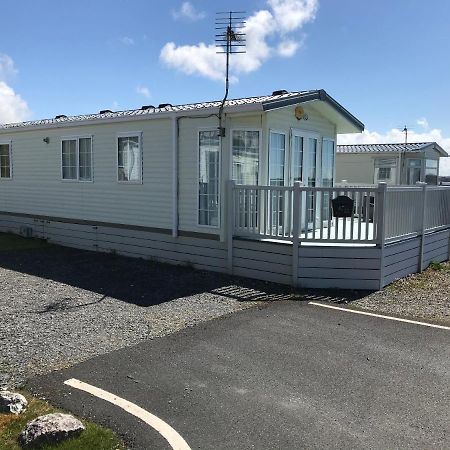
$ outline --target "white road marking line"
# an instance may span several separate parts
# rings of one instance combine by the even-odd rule
[[[172,427],[162,420],[135,404],[113,394],[89,384],[73,378],[64,381],[64,384],[86,392],[94,396],[109,402],[119,407],[143,421],[152,427],[166,439],[172,448],[174,450],[191,450],[189,446],[183,438]]]
[[[313,302],[308,302],[308,304],[322,307],[332,309],[348,312],[356,314],[364,315],[386,319],[396,321],[414,324],[419,325],[446,330],[450,330],[450,327],[441,325],[432,324],[424,322],[417,321],[405,319],[389,316],[372,313],[345,308],[329,305]]]

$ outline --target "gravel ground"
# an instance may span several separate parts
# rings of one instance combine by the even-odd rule
[[[384,289],[352,302],[348,306],[378,313],[434,323],[450,326],[450,262],[436,264],[420,274],[415,274],[399,280],[388,286]]]
[[[162,336],[193,325],[254,306],[261,307],[268,301],[293,298],[289,288],[181,267],[152,263],[147,261],[53,246],[43,247],[41,243],[40,248],[0,251],[0,386],[17,387],[29,377],[72,365],[97,355],[137,343],[142,340]]]

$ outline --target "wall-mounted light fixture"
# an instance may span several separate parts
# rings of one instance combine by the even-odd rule
[[[43,137],[43,142],[46,142],[44,143],[49,144],[50,140],[49,137],[45,137],[44,139]]]

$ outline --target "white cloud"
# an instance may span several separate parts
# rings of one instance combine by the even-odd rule
[[[237,81],[237,75],[258,70],[267,60],[274,56],[293,57],[301,46],[301,41],[297,40],[288,33],[299,31],[306,23],[314,20],[318,5],[318,0],[267,0],[268,9],[259,10],[247,18],[245,27],[243,31],[246,35],[246,53],[232,56],[230,64],[230,69],[233,80]],[[173,41],[164,45],[160,54],[160,59],[169,67],[189,75],[198,75],[214,80],[224,80],[224,55],[216,53],[215,44],[200,43],[195,45],[183,45],[177,46]]]
[[[172,11],[172,15],[175,20],[182,19],[187,19],[193,21],[197,21],[202,19],[206,17],[206,13],[202,11],[197,11],[190,1],[184,1],[178,10]]]
[[[29,118],[31,113],[27,104],[21,97],[20,95],[16,94],[14,90],[3,81],[0,81],[0,123],[11,123],[24,121]]]
[[[318,7],[318,0],[268,0],[268,4],[272,8],[275,21],[283,32],[290,32],[302,27],[305,24],[315,19],[315,17]]]
[[[427,129],[429,128],[429,124],[426,118],[424,117],[417,119],[417,124],[425,129]]]
[[[277,51],[280,56],[285,57],[291,57],[296,53],[298,49],[301,44],[298,42],[290,40],[285,40],[281,42],[280,42],[277,48]]]
[[[122,44],[126,46],[131,46],[135,44],[135,43],[134,39],[127,36],[125,36],[119,39]]]
[[[394,128],[385,133],[372,132],[367,130],[363,131],[363,133],[349,134],[344,134],[338,135],[338,144],[365,144],[388,143],[402,143],[405,139],[405,135],[402,130]],[[450,137],[445,137],[440,129],[431,129],[428,131],[420,132],[408,131],[408,142],[436,142],[445,150],[450,154]],[[440,175],[450,175],[450,158],[441,158],[440,163]]]
[[[14,62],[11,57],[5,54],[0,54],[0,123],[10,123],[23,121],[27,119],[31,116],[31,112],[25,100],[22,99],[6,82],[6,80],[14,76],[17,72]]]
[[[5,54],[0,54],[0,80],[5,80],[12,77],[12,76],[16,75],[17,71],[14,62],[11,57]]]
[[[141,95],[142,95],[147,98],[150,98],[151,96],[151,95],[150,91],[148,87],[142,86],[140,86],[140,85],[136,87],[136,92]]]

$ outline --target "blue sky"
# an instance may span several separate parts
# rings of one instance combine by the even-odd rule
[[[437,140],[450,151],[450,124],[447,106],[450,102],[450,59],[448,51],[450,3],[443,0],[428,2],[413,0],[378,1],[360,0],[271,0],[210,1],[88,0],[66,1],[46,0],[2,0],[2,26],[0,30],[0,122],[94,112],[103,109],[130,109],[146,104],[194,102],[221,98],[223,91],[223,56],[217,56],[209,46],[213,41],[215,11],[232,9],[245,9],[249,18],[249,54],[235,56],[230,97],[267,94],[276,89],[298,90],[323,88],[366,124],[365,135],[344,137],[341,142],[401,141],[403,125],[409,125],[411,140]]]

